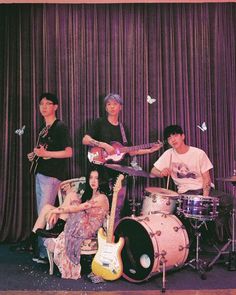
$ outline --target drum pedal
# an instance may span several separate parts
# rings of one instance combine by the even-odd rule
[[[228,270],[231,271],[235,271],[236,269],[236,253],[235,251],[231,251],[230,250],[229,255]]]

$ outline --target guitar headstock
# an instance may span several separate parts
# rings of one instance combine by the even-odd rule
[[[124,175],[123,174],[119,174],[119,176],[117,178],[115,185],[114,184],[113,192],[117,192],[121,189],[122,185],[122,180],[124,179]]]

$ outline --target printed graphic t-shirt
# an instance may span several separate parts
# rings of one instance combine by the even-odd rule
[[[189,190],[195,190],[202,189],[203,183],[202,174],[209,170],[213,168],[213,165],[204,151],[198,148],[190,146],[188,151],[186,153],[182,154],[177,153],[173,148],[171,148],[163,153],[163,155],[154,163],[154,167],[161,171],[165,168],[170,168],[172,171],[171,176],[178,189],[178,193],[182,194]]]

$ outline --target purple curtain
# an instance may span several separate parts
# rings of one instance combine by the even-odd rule
[[[2,143],[0,165],[0,241],[22,239],[30,232],[35,216],[34,178],[29,175],[29,164],[26,156],[32,149],[35,143],[41,118],[38,109],[38,98],[42,91],[56,92],[60,99],[59,116],[69,127],[73,139],[74,157],[70,160],[68,178],[77,177],[85,174],[87,169],[86,148],[82,146],[81,140],[92,120],[103,114],[103,96],[110,91],[120,93],[124,98],[124,109],[121,117],[131,130],[133,144],[141,144],[163,139],[162,132],[164,127],[173,123],[181,124],[185,130],[188,144],[199,147],[206,151],[214,165],[212,177],[218,189],[232,192],[232,186],[215,180],[232,174],[236,157],[235,150],[236,110],[235,106],[236,88],[236,62],[235,58],[236,20],[236,3],[205,4],[174,4],[60,5],[32,4],[0,5],[0,92],[1,98],[0,113]],[[138,179],[136,183],[136,192],[140,197],[145,187],[151,185],[160,186],[165,185],[165,181]],[[138,162],[146,171],[150,170],[155,160],[159,154],[139,157]],[[20,136],[15,131],[25,125],[24,134]],[[147,103],[147,94],[157,100],[151,104]],[[208,130],[203,129],[205,121]]]

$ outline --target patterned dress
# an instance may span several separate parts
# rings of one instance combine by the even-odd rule
[[[58,268],[61,273],[61,278],[76,279],[80,278],[81,265],[80,264],[80,253],[81,245],[84,240],[89,239],[96,236],[97,230],[101,227],[108,212],[109,205],[107,198],[106,200],[107,204],[106,204],[105,208],[100,207],[92,208],[74,213],[69,214],[65,227],[64,231],[56,238],[50,238],[45,241],[45,245],[49,251],[54,253],[54,261]],[[94,197],[90,200],[95,200],[96,197]],[[75,202],[80,202],[78,201],[72,201]]]

